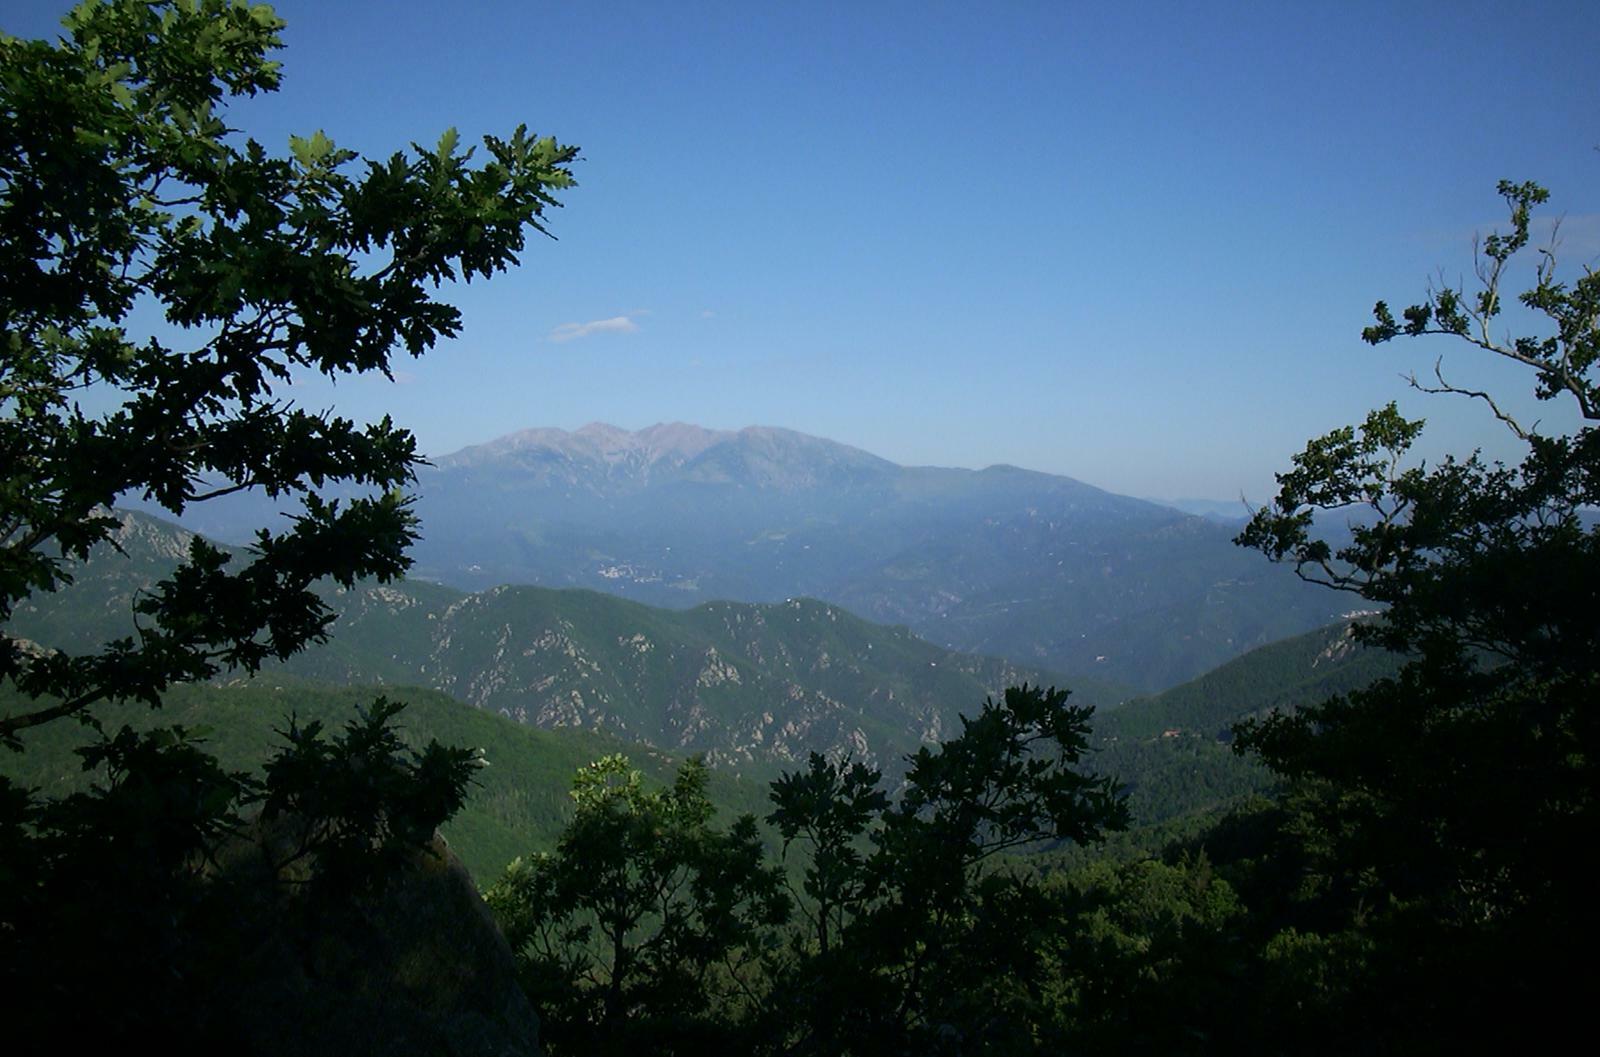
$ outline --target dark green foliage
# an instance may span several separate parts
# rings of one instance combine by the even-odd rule
[[[1227,743],[1195,734],[1185,733],[1172,736],[1159,735],[1146,739],[1127,739],[1097,745],[1094,757],[1096,767],[1125,781],[1129,816],[1139,832],[1148,827],[1160,828],[1172,820],[1219,810],[1253,794],[1274,788],[1277,778],[1257,760],[1238,756]],[[1167,840],[1161,837],[1143,846],[1147,853],[1156,854]]]
[[[265,764],[260,820],[267,825],[286,825],[293,832],[294,856],[307,860],[312,884],[338,897],[368,893],[397,871],[416,849],[428,845],[437,827],[458,812],[479,759],[472,748],[447,748],[432,740],[421,752],[409,750],[389,723],[404,707],[381,697],[332,740],[323,739],[323,724],[315,719],[303,726],[292,719],[282,734],[289,747]]]
[[[1245,910],[1233,888],[1202,857],[1169,863],[1146,860],[1117,867],[1101,862],[1071,875],[1055,892],[1061,930],[1053,939],[1052,966],[1062,1018],[1055,1027],[1086,1052],[1163,1054],[1252,1052],[1250,1027],[1228,1015],[1245,999],[1247,948],[1239,941]]]
[[[1444,287],[1404,312],[1403,324],[1380,302],[1367,341],[1442,334],[1532,368],[1539,399],[1571,398],[1583,423],[1567,434],[1550,435],[1523,425],[1490,395],[1439,382],[1418,388],[1476,398],[1527,446],[1519,465],[1492,464],[1478,455],[1409,467],[1405,456],[1422,428],[1389,407],[1310,444],[1283,476],[1277,504],[1256,514],[1240,541],[1296,565],[1303,575],[1385,607],[1381,619],[1356,626],[1357,637],[1409,657],[1397,674],[1317,706],[1245,725],[1240,742],[1293,782],[1285,826],[1317,884],[1304,894],[1322,919],[1315,932],[1295,931],[1272,941],[1332,1022],[1355,1023],[1394,1052],[1455,1037],[1481,1044],[1572,1019],[1564,1006],[1583,992],[1565,967],[1586,957],[1600,931],[1600,917],[1572,855],[1600,834],[1595,761],[1600,750],[1600,715],[1593,706],[1600,687],[1600,532],[1586,511],[1600,500],[1600,379],[1596,377],[1600,276],[1590,271],[1570,285],[1556,280],[1554,250],[1541,251],[1535,286],[1519,298],[1542,322],[1542,334],[1496,340],[1504,269],[1529,242],[1531,208],[1547,196],[1537,185],[1502,183],[1512,230],[1484,240],[1474,295]],[[1364,507],[1371,516],[1337,549],[1309,532],[1314,511]],[[1349,1029],[1320,1040],[1335,1049]]]
[[[1193,680],[1155,696],[1137,699],[1096,714],[1094,728],[1099,739],[1137,739],[1157,737],[1171,730],[1212,740],[1231,741],[1233,727],[1243,719],[1277,710],[1289,711],[1362,687],[1397,670],[1403,659],[1383,650],[1366,647],[1357,642],[1353,623],[1344,621],[1257,649]]]
[[[291,139],[284,159],[226,126],[227,100],[277,88],[280,20],[267,4],[110,0],[76,6],[55,43],[0,36],[0,686],[6,689],[0,744],[20,750],[24,733],[74,716],[97,732],[80,753],[98,784],[55,800],[5,784],[0,833],[14,855],[0,885],[0,988],[30,1016],[17,1030],[25,1047],[155,1039],[184,1050],[233,1040],[242,1027],[223,991],[282,913],[320,927],[380,888],[461,804],[471,767],[467,755],[433,744],[413,755],[388,725],[397,709],[381,702],[329,742],[318,725],[295,727],[261,782],[227,770],[183,726],[138,730],[90,712],[97,704],[160,704],[171,686],[282,660],[323,639],[333,614],[313,587],[400,576],[416,523],[401,488],[414,478],[414,439],[387,419],[369,426],[301,410],[276,393],[298,371],[387,374],[397,348],[416,356],[459,330],[460,313],[434,296],[444,280],[493,274],[512,264],[558,188],[568,187],[574,150],[518,131],[508,140],[485,138],[486,163],[472,168],[448,131],[436,147],[363,164],[320,133]],[[133,600],[134,632],[67,651],[37,646],[12,627],[18,606],[63,588],[96,545],[116,545],[122,524],[109,507],[130,492],[171,512],[250,488],[295,511],[285,531],[259,530],[246,557],[193,538],[175,568]],[[239,843],[257,842],[272,861],[266,887],[292,879],[304,898],[286,910],[270,895],[251,902],[219,863]],[[165,325],[158,335],[132,329],[157,312]],[[247,835],[242,813],[260,802],[263,816]],[[318,492],[339,484],[356,490],[341,503]]]
[[[515,861],[486,895],[518,957],[524,985],[545,1019],[544,1043],[555,1054],[681,1053],[741,1048],[731,1000],[750,984],[747,962],[790,912],[777,869],[765,865],[753,815],[743,815],[726,832],[712,826],[714,808],[706,794],[707,772],[699,760],[683,763],[670,789],[649,790],[624,756],[606,757],[580,771],[572,789],[577,811],[553,852]]]
[[[875,791],[878,775],[813,757],[808,772],[773,783],[774,820],[788,842],[805,836],[813,847],[805,882],[817,942],[800,939],[778,970],[772,993],[787,1052],[839,1054],[1024,1052],[1031,1044],[1042,1013],[1042,962],[1052,909],[1033,878],[993,865],[1002,852],[1050,840],[1091,842],[1127,821],[1112,780],[1086,776],[1075,770],[1086,746],[1090,708],[1067,705],[1065,692],[1015,686],[964,723],[961,735],[913,757],[904,793],[892,807]],[[863,856],[854,851],[862,838],[871,849]]]
[[[6,783],[0,831],[13,854],[4,881],[6,928],[0,939],[0,972],[7,994],[40,1011],[63,1009],[79,991],[96,995],[96,1019],[75,1029],[116,1039],[191,1030],[196,1038],[226,1038],[238,1028],[226,981],[280,924],[258,906],[243,903],[230,875],[217,876],[218,865],[257,843],[271,861],[270,873],[296,880],[298,912],[320,921],[374,891],[428,843],[435,829],[461,806],[472,767],[470,755],[431,744],[421,754],[406,751],[387,724],[399,708],[381,703],[329,741],[317,727],[297,731],[267,764],[265,781],[222,769],[192,732],[180,726],[138,731],[126,726],[78,751],[85,770],[103,776],[87,790],[40,801]],[[59,1029],[44,1017],[24,1025],[24,1036]],[[171,1025],[173,1009],[196,1009],[191,1025]],[[248,824],[243,813],[261,800],[267,805],[260,822]]]
[[[957,737],[912,759],[903,795],[893,800],[879,788],[881,774],[860,764],[811,755],[807,769],[772,783],[772,821],[789,852],[799,845],[809,852],[790,874],[803,920],[782,943],[776,931],[792,913],[778,868],[765,865],[753,818],[742,817],[726,830],[713,828],[703,768],[686,764],[670,789],[649,789],[622,757],[611,757],[581,771],[574,792],[578,810],[553,853],[516,862],[488,897],[522,960],[525,984],[543,1016],[552,1052],[674,1052],[711,1047],[730,1052],[854,1054],[1033,1052],[1045,1038],[1065,1038],[1051,988],[1062,904],[1032,873],[1002,864],[1005,852],[1047,841],[1094,841],[1126,821],[1113,782],[1076,771],[1086,744],[1090,708],[1068,706],[1066,693],[1021,686],[984,705]]]
[[[1233,726],[1276,710],[1288,712],[1320,703],[1332,694],[1359,689],[1398,669],[1403,659],[1383,650],[1357,644],[1351,624],[1341,623],[1257,649],[1198,678],[1150,698],[1138,699],[1096,714],[1092,743],[1098,768],[1124,781],[1136,835],[1151,830],[1137,845],[1148,853],[1157,853],[1174,835],[1168,823],[1177,818],[1218,811],[1249,795],[1273,789],[1278,780],[1258,759],[1232,752]]]
[[[76,655],[28,652],[9,633],[0,639],[0,676],[54,706],[0,718],[0,738],[105,698],[154,702],[167,685],[290,655],[322,637],[331,614],[310,588],[318,579],[394,578],[415,523],[398,488],[413,478],[414,440],[387,420],[367,427],[298,409],[274,394],[295,370],[387,373],[396,346],[416,355],[459,330],[459,312],[433,297],[435,283],[458,276],[489,275],[511,264],[557,188],[569,186],[572,150],[525,134],[484,142],[490,161],[472,169],[448,132],[436,150],[396,155],[351,176],[355,155],[335,148],[323,133],[291,142],[292,158],[273,158],[255,141],[237,142],[221,117],[226,98],[276,89],[280,21],[266,5],[122,3],[84,3],[68,16],[64,42],[0,40],[0,475],[0,623],[29,595],[55,590],[71,579],[66,561],[111,538],[118,522],[105,509],[123,492],[140,494],[175,513],[215,495],[249,487],[301,508],[289,530],[257,534],[250,560],[241,564],[198,539],[181,567],[138,602],[140,633]],[[157,306],[189,347],[127,331],[131,311]],[[343,503],[324,502],[314,491],[330,482],[351,482],[375,493]],[[83,412],[76,394],[89,387],[123,401],[98,418]]]
[[[803,840],[810,849],[810,859],[804,869],[802,887],[808,900],[800,905],[810,924],[819,957],[828,958],[832,940],[850,920],[849,914],[868,898],[870,885],[860,844],[870,825],[889,808],[889,798],[879,787],[882,775],[858,762],[834,763],[813,752],[806,771],[786,773],[772,783],[771,799],[775,806],[768,818],[782,836],[785,855],[793,841]]]

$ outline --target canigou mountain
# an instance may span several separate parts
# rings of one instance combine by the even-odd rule
[[[1343,602],[1232,546],[1232,528],[1147,501],[1117,495],[1070,478],[1001,465],[980,470],[901,466],[854,447],[785,429],[757,427],[725,432],[677,422],[633,431],[596,422],[577,430],[529,429],[441,457],[418,471],[416,510],[423,526],[411,575],[471,591],[509,584],[588,588],[659,606],[687,608],[712,600],[767,602],[814,596],[876,623],[901,624],[938,645],[1151,691],[1181,682],[1260,645],[1325,624],[1342,616]],[[214,504],[185,525],[238,543],[268,513],[260,499]]]
[[[999,465],[980,470],[901,466],[844,444],[777,428],[714,431],[677,422],[632,432],[597,423],[576,431],[528,430],[443,457],[420,474],[418,511],[424,524],[414,574],[469,589],[508,583],[590,587],[657,605],[683,607],[714,599],[766,602],[807,595],[831,602],[874,622],[899,624],[940,645],[1152,690],[1177,683],[1258,645],[1326,623],[1339,615],[1340,602],[1237,550],[1227,527],[1064,477]]]

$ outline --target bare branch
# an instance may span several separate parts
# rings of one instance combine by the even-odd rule
[[[220,487],[208,492],[191,496],[188,501],[192,503],[205,501],[247,490],[258,483],[251,479],[224,487]]]
[[[1344,574],[1336,573],[1327,562],[1315,562],[1305,561],[1297,564],[1295,570],[1297,577],[1305,582],[1349,593],[1362,594],[1366,588],[1365,582]],[[1307,571],[1308,567],[1321,570],[1321,575]]]
[[[1527,441],[1534,431],[1526,428],[1501,408],[1491,395],[1485,391],[1468,389],[1456,386],[1446,381],[1442,375],[1442,356],[1435,361],[1434,372],[1439,384],[1435,386],[1423,385],[1414,373],[1405,376],[1409,385],[1420,392],[1428,394],[1453,394],[1484,401],[1489,407],[1496,418],[1508,427],[1519,439]]]

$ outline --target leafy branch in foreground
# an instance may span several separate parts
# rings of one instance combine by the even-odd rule
[[[511,266],[571,178],[576,149],[518,130],[464,151],[452,129],[436,143],[366,161],[320,132],[291,138],[283,157],[226,124],[228,101],[278,88],[281,21],[270,6],[218,0],[107,0],[75,6],[56,42],[0,36],[0,683],[11,684],[0,744],[20,751],[33,728],[74,717],[99,729],[117,703],[159,704],[171,685],[257,669],[326,638],[333,614],[312,590],[321,581],[391,580],[404,572],[417,525],[404,491],[418,462],[413,436],[387,419],[369,425],[298,407],[281,392],[303,376],[389,375],[395,354],[419,355],[461,330],[461,314],[438,296],[444,282],[490,276]],[[183,1048],[237,1048],[240,1028],[195,1011],[248,1012],[215,990],[261,952],[248,948],[260,896],[209,871],[254,799],[308,851],[314,891],[345,890],[336,903],[358,918],[353,899],[430,841],[434,826],[460,806],[471,764],[462,752],[433,746],[408,760],[390,724],[396,709],[380,701],[337,739],[297,725],[262,786],[224,770],[187,731],[103,734],[84,761],[105,768],[106,782],[90,793],[51,802],[8,783],[0,787],[0,989],[31,1014],[18,1031],[53,1031],[49,1047],[149,1035]],[[284,528],[260,530],[242,561],[197,538],[175,571],[134,603],[137,633],[78,654],[39,646],[12,633],[12,615],[29,599],[64,588],[93,549],[118,546],[123,523],[110,509],[122,496],[139,496],[173,514],[238,491],[257,490],[293,514]],[[95,995],[96,1017],[81,1017],[83,993]]]
[[[1295,949],[1366,950],[1361,959],[1324,967],[1335,992],[1329,1022],[1353,1024],[1402,1053],[1410,1041],[1435,1047],[1468,1024],[1473,1042],[1521,1040],[1519,1024],[1551,1023],[1572,995],[1564,966],[1586,956],[1600,930],[1592,898],[1571,858],[1600,828],[1600,713],[1593,707],[1600,683],[1600,532],[1600,430],[1600,275],[1589,269],[1569,284],[1557,278],[1554,247],[1538,251],[1533,286],[1518,298],[1538,324],[1534,333],[1497,339],[1491,327],[1505,309],[1502,285],[1514,258],[1529,246],[1532,210],[1549,196],[1536,184],[1503,182],[1511,226],[1481,242],[1476,292],[1441,287],[1397,318],[1382,301],[1363,337],[1374,345],[1402,337],[1444,336],[1531,368],[1538,400],[1570,399],[1581,425],[1553,434],[1510,415],[1503,400],[1446,382],[1418,388],[1476,399],[1523,445],[1523,457],[1510,466],[1475,453],[1428,467],[1408,460],[1423,423],[1402,419],[1393,405],[1309,444],[1282,476],[1276,504],[1258,512],[1238,539],[1332,587],[1356,593],[1382,610],[1378,619],[1356,625],[1353,634],[1408,658],[1398,675],[1321,705],[1243,725],[1238,744],[1293,780],[1290,797],[1322,881],[1324,920],[1343,918],[1326,939],[1299,937]],[[1354,510],[1368,514],[1338,550],[1312,534],[1315,513]],[[1487,1028],[1479,1020],[1487,1007],[1502,1010],[1505,1019]]]
[[[294,720],[280,733],[288,746],[265,765],[261,792],[263,825],[285,825],[293,835],[293,854],[279,869],[298,859],[309,863],[311,883],[338,895],[370,892],[431,840],[436,829],[459,810],[481,758],[476,750],[430,743],[419,752],[407,749],[391,722],[405,707],[379,696],[371,709],[361,709],[340,735],[326,740],[321,723],[314,721],[302,727]]]
[[[0,40],[0,626],[21,600],[71,582],[70,562],[115,539],[119,523],[107,510],[122,494],[141,495],[177,515],[196,503],[247,487],[300,508],[287,531],[258,533],[250,563],[231,571],[229,557],[199,540],[177,573],[140,603],[140,634],[81,657],[34,650],[0,632],[0,675],[50,706],[0,718],[0,740],[105,699],[155,702],[164,686],[288,656],[325,636],[330,614],[309,589],[319,579],[393,578],[403,572],[415,522],[402,491],[416,461],[413,437],[387,419],[368,425],[296,407],[276,392],[299,372],[388,374],[397,348],[416,356],[460,331],[460,312],[435,296],[441,281],[491,275],[513,264],[558,190],[569,187],[576,150],[519,129],[508,138],[485,137],[481,165],[447,131],[437,145],[366,162],[322,134],[292,139],[290,156],[277,158],[224,123],[226,99],[277,89],[280,21],[267,5],[119,3],[80,4],[66,19],[61,42]],[[373,494],[342,503],[322,501],[315,491],[335,481],[366,487]],[[130,325],[155,311],[166,321],[160,333],[137,334]]]
[[[515,861],[486,895],[518,957],[525,987],[545,1016],[544,1044],[554,1053],[678,1053],[739,1046],[730,1007],[741,996],[742,961],[759,949],[765,936],[788,919],[790,906],[776,869],[766,865],[753,816],[745,815],[724,831],[713,825],[705,765],[696,759],[683,763],[671,788],[650,791],[625,757],[613,754],[581,770],[573,783],[575,814],[553,852]]]
[[[671,789],[650,790],[622,757],[609,757],[581,771],[574,786],[576,813],[554,852],[516,861],[487,897],[519,956],[525,986],[545,1020],[545,1044],[560,1053],[701,1052],[856,1054],[1034,1051],[1033,1034],[1050,1015],[1042,1007],[1055,906],[1036,876],[998,864],[1003,853],[1040,842],[1093,841],[1127,820],[1114,782],[1078,773],[1092,709],[1067,705],[1067,693],[1020,686],[989,702],[948,743],[917,752],[898,802],[879,789],[882,774],[862,764],[810,756],[807,768],[772,782],[770,821],[783,839],[785,857],[798,846],[806,851],[793,901],[785,895],[782,868],[766,865],[755,819],[744,815],[725,830],[713,826],[702,764],[685,763]],[[782,935],[797,903],[804,923]]]

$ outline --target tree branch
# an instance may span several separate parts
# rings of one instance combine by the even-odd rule
[[[1434,372],[1439,383],[1436,387],[1422,384],[1414,373],[1407,375],[1406,380],[1410,386],[1420,392],[1433,395],[1438,394],[1453,394],[1484,401],[1489,407],[1496,418],[1513,431],[1518,438],[1527,441],[1533,431],[1525,428],[1501,408],[1491,395],[1485,391],[1462,388],[1447,382],[1442,375],[1442,356],[1435,361]]]
[[[0,718],[0,742],[13,740],[20,731],[74,714],[110,696],[109,690],[103,687],[53,706],[33,712]]]

